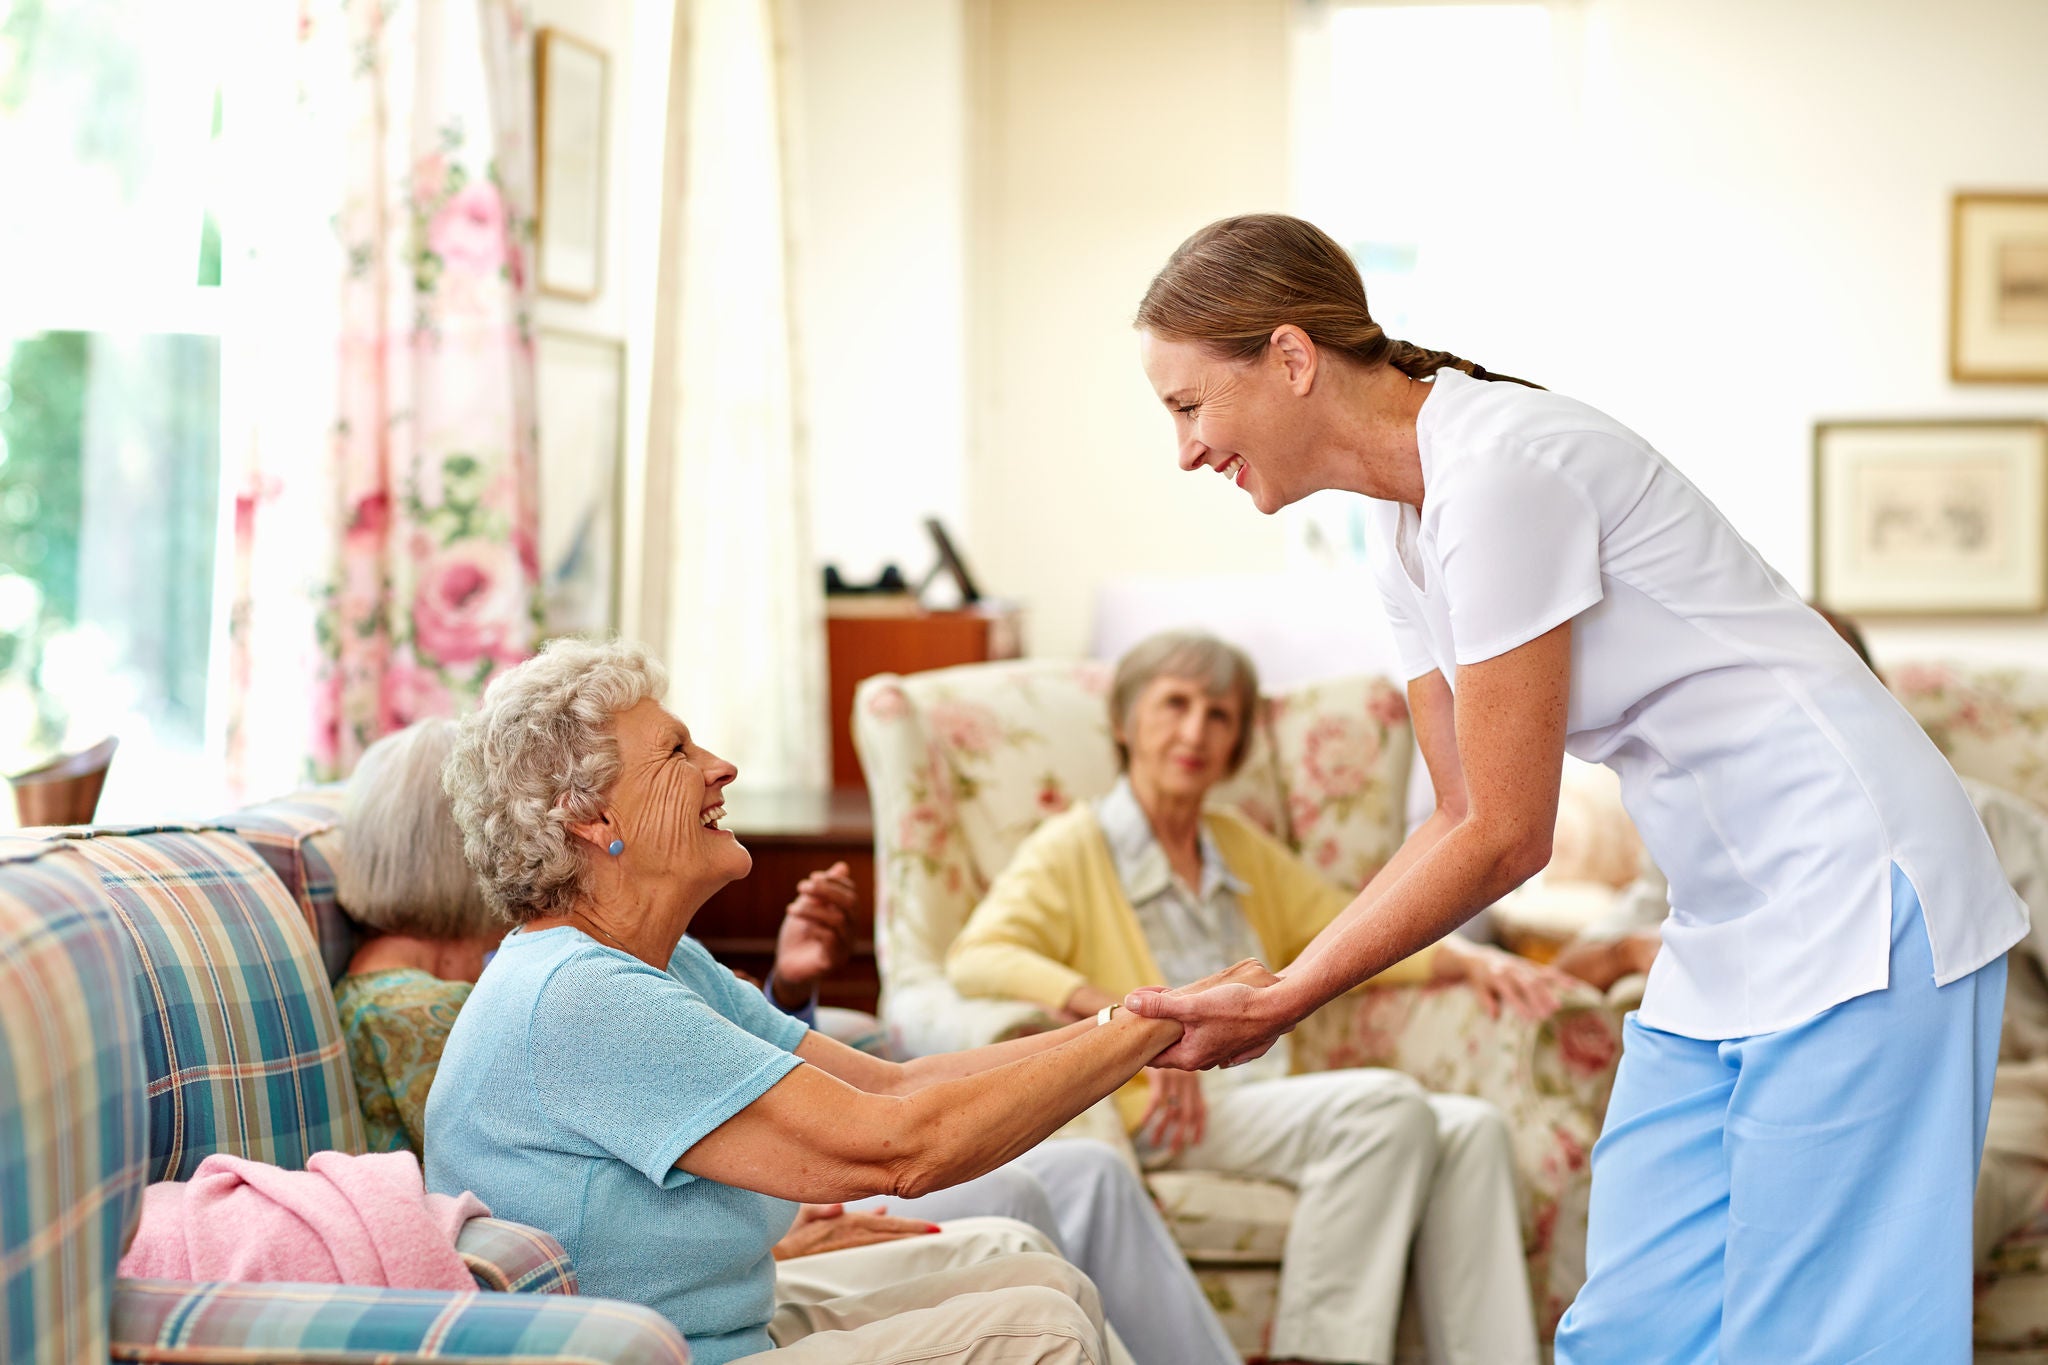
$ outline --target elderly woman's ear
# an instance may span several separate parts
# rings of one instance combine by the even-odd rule
[[[596,851],[616,856],[624,852],[622,832],[607,807],[596,820],[571,822],[566,825],[567,831],[576,838],[593,847]]]

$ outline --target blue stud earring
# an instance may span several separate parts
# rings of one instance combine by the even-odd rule
[[[623,840],[615,838],[608,846],[608,853],[612,856],[616,857],[621,855],[625,848]]]

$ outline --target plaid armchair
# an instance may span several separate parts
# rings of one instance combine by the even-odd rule
[[[876,927],[884,1020],[899,1051],[914,1054],[969,1048],[1053,1022],[1025,1002],[961,998],[944,973],[945,952],[994,877],[1042,818],[1111,788],[1117,765],[1106,717],[1107,670],[1103,665],[1021,661],[870,678],[855,693],[854,735],[867,776],[876,827]],[[1297,1067],[1386,1066],[1404,1070],[1433,1090],[1481,1095],[1502,1109],[1514,1135],[1525,1242],[1538,1321],[1547,1337],[1583,1279],[1588,1162],[1620,1051],[1618,1021],[1590,988],[1538,1026],[1511,1016],[1489,1020],[1470,993],[1456,987],[1359,991],[1326,1007],[1296,1031]],[[1331,681],[1266,700],[1245,764],[1211,799],[1235,806],[1343,887],[1360,887],[1399,845],[1412,740],[1403,694],[1385,678]],[[1285,1186],[1202,1173],[1161,1173],[1148,1182],[1234,1340],[1248,1355],[1261,1351],[1270,1327],[1279,1259],[1295,1196]],[[1105,1107],[1078,1121],[1075,1130],[1121,1142],[1125,1135]]]
[[[7,1359],[72,1364],[81,1360],[397,1362],[506,1359],[682,1365],[689,1353],[672,1324],[639,1306],[573,1297],[576,1282],[559,1245],[540,1232],[498,1219],[471,1219],[457,1244],[481,1291],[461,1294],[319,1285],[205,1284],[115,1279],[148,1180],[185,1178],[212,1151],[297,1167],[319,1149],[361,1152],[364,1137],[330,986],[334,957],[320,952],[350,935],[310,840],[325,828],[317,811],[251,811],[251,842],[223,829],[66,830],[0,842],[0,1135],[0,1339]],[[272,867],[311,866],[317,874],[289,887]]]

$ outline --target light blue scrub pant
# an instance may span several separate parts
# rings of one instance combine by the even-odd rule
[[[1557,1365],[1897,1363],[1908,1365],[1967,1365],[1971,1355],[1973,1201],[2001,1029],[2006,970],[2004,956],[1967,977],[1936,989],[1921,907],[1910,881],[1893,867],[1890,984],[1780,1032],[1719,1041],[1690,1039],[1625,1020],[1623,1056],[1602,1135],[1593,1152],[1587,1282],[1559,1325]]]

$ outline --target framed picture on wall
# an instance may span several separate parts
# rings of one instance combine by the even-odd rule
[[[606,633],[617,629],[623,514],[623,345],[614,340],[558,330],[541,330],[536,339],[537,407],[540,467],[539,535],[544,634],[551,636],[575,633]]]
[[[1957,382],[2048,383],[2048,193],[1963,193],[1955,196],[1953,212],[1950,341],[1950,376]]]
[[[605,148],[608,59],[604,52],[559,30],[542,27],[536,39],[537,152],[537,284],[544,293],[588,300],[600,292],[604,247]]]
[[[2037,613],[2048,609],[2048,422],[2028,420],[1832,421],[1816,424],[1814,444],[1814,593],[1820,602],[1845,612],[1901,615]]]

